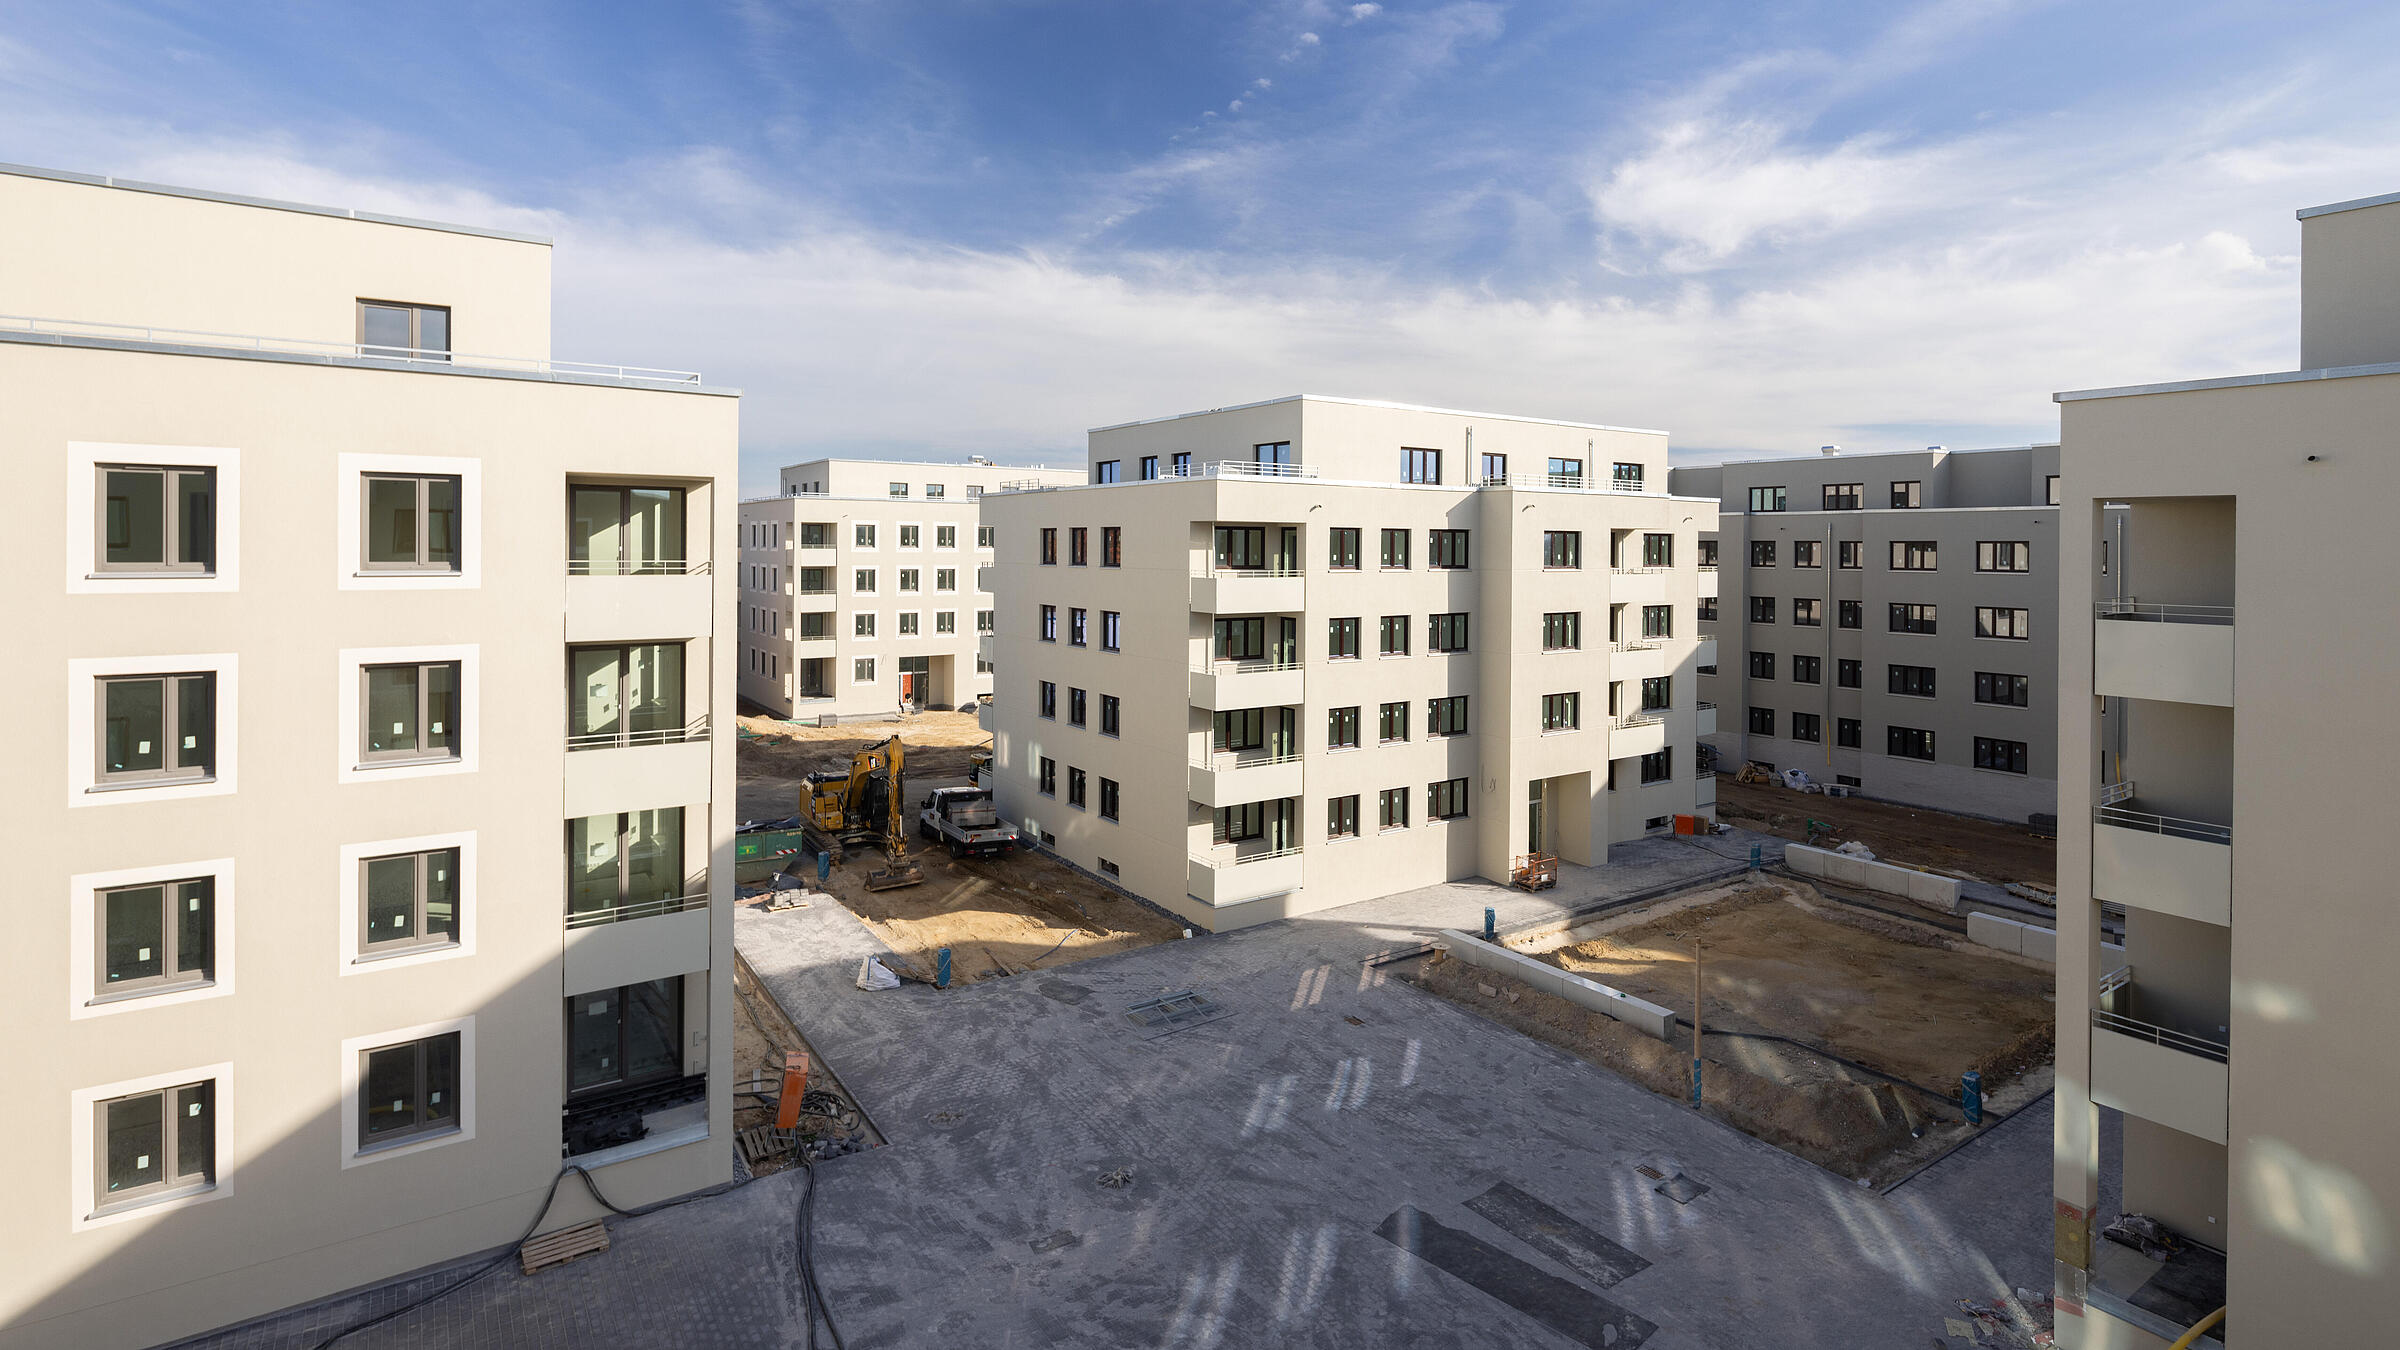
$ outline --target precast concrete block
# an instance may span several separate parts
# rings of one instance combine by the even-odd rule
[[[2017,954],[2022,953],[2022,932],[2024,925],[1979,911],[1968,916],[1968,935],[1971,942],[2001,951]]]
[[[2031,925],[2019,925],[2022,930],[2021,939],[2021,954],[2028,958],[2055,965],[2057,960],[2057,936],[2054,930]]]
[[[1806,876],[1823,877],[1827,875],[1828,851],[1801,844],[1786,844],[1784,851],[1784,862],[1787,867]]]
[[[1852,855],[1829,853],[1824,858],[1824,878],[1835,883],[1856,886],[1865,886],[1865,860]]]
[[[1957,879],[1912,870],[1908,876],[1909,897],[1918,903],[1946,910],[1954,909],[1959,897],[1960,884]]]

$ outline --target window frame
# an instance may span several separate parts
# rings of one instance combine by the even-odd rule
[[[1101,560],[1099,565],[1104,568],[1123,568],[1123,526],[1103,526],[1101,530]]]
[[[1453,694],[1428,697],[1427,738],[1447,738],[1470,734],[1469,713],[1469,694]]]
[[[1102,776],[1099,780],[1099,796],[1097,814],[1102,820],[1119,821],[1121,812],[1121,786],[1120,781]]]
[[[1984,573],[2025,575],[2031,572],[2030,541],[1990,540],[1979,540],[1976,545],[1976,571]]]
[[[1581,611],[1558,611],[1544,613],[1543,620],[1542,639],[1544,652],[1571,651],[1581,650]]]
[[[1921,509],[1922,497],[1922,480],[1890,480],[1890,509]]]
[[[368,358],[422,362],[449,363],[455,350],[454,312],[451,306],[362,297],[355,300],[354,327],[358,355]],[[367,318],[370,309],[403,312],[407,315],[409,344],[406,348],[368,341]],[[436,348],[425,343],[425,317],[430,314],[440,314],[443,344]]]
[[[1121,737],[1122,704],[1118,696],[1104,693],[1099,696],[1100,706],[1100,719],[1098,734],[1111,737]]]
[[[1890,663],[1887,667],[1887,695],[1905,697],[1932,699],[1938,696],[1938,671],[1937,667]]]
[[[1409,700],[1386,701],[1379,704],[1378,727],[1378,745],[1386,745],[1407,743],[1411,740],[1410,731]]]
[[[1408,788],[1383,788],[1379,792],[1379,834],[1409,829]]]
[[[1327,715],[1326,747],[1328,751],[1355,750],[1361,748],[1362,705],[1342,705],[1328,708]]]
[[[1564,531],[1544,530],[1542,538],[1542,565],[1544,570],[1581,570],[1581,531]]]
[[[1972,766],[1979,770],[2020,775],[2029,774],[2030,746],[2028,742],[1995,737],[1975,736],[1974,740]]]
[[[1331,527],[1328,532],[1328,570],[1361,571],[1362,549],[1362,530],[1358,527]]]
[[[1863,508],[1864,483],[1860,483],[1824,484],[1821,489],[1822,511],[1855,511]]]
[[[1430,782],[1427,786],[1427,804],[1426,817],[1428,821],[1466,818],[1469,814],[1469,779],[1464,776]]]
[[[1974,675],[1973,702],[1979,705],[2002,707],[2030,707],[2031,678],[2027,675],[1998,672],[1976,671]],[[2011,697],[1995,697],[2004,691]],[[2001,681],[2011,682],[2004,686]]]
[[[1379,620],[1379,656],[1385,658],[1411,656],[1411,626],[1410,615],[1382,615]]]
[[[92,676],[92,789],[101,791],[206,785],[216,780],[219,760],[225,744],[219,671],[203,669],[101,673]],[[158,683],[160,763],[157,769],[110,770],[108,761],[109,687],[140,683]],[[193,767],[174,763],[182,755],[185,681],[198,681],[205,707],[207,724],[202,764]]]
[[[1470,568],[1470,531],[1466,529],[1428,529],[1428,545],[1427,564],[1428,570],[1462,570]]]
[[[1443,481],[1441,468],[1442,452],[1439,448],[1403,447],[1402,483],[1416,485],[1438,485]]]
[[[455,1023],[407,1029],[345,1040],[342,1046],[345,1060],[344,1167],[470,1139],[473,1135],[474,1067],[472,1017]],[[414,1050],[412,1093],[418,1098],[417,1121],[402,1130],[369,1136],[370,1114],[366,1097],[371,1055],[405,1048]],[[429,1087],[428,1047],[438,1041],[456,1040],[450,1063],[454,1076],[448,1086],[456,1108],[447,1119],[423,1119]]]
[[[218,1074],[120,1091],[101,1089],[82,1104],[92,1166],[84,1178],[89,1203],[77,1206],[84,1221],[112,1218],[199,1196],[218,1188],[220,1175],[217,1144],[219,1135]],[[110,1108],[120,1104],[156,1098],[161,1179],[112,1194],[108,1189],[110,1165]],[[207,1156],[197,1172],[182,1171],[183,1135],[194,1116],[206,1120]],[[183,1094],[198,1093],[200,1112],[184,1112]]]
[[[361,662],[357,667],[359,690],[359,715],[356,721],[356,766],[360,768],[443,766],[462,760],[467,726],[464,713],[466,665],[458,656],[395,661]],[[406,750],[374,750],[371,745],[372,682],[377,672],[412,671],[415,685],[413,738],[417,744]],[[434,727],[433,672],[448,671],[454,704],[448,733]],[[449,747],[444,753],[429,753],[424,749],[428,736],[448,735]]]
[[[1540,730],[1543,735],[1558,734],[1582,730],[1580,715],[1580,690],[1543,694],[1540,711]]]
[[[466,491],[462,476],[454,473],[425,473],[370,469],[361,473],[358,494],[360,515],[357,569],[360,576],[423,575],[446,577],[461,575],[465,567]],[[415,559],[407,562],[379,561],[369,555],[373,527],[374,483],[378,481],[412,483],[415,497],[412,509],[417,517]],[[453,558],[437,561],[432,558],[433,484],[448,483],[454,496]],[[607,490],[596,484],[585,490]]]
[[[1907,758],[1932,763],[1937,757],[1937,744],[1935,733],[1928,729],[1887,725],[1887,747],[1885,752],[1888,757]]]
[[[1814,597],[1794,597],[1791,602],[1790,623],[1797,627],[1823,627],[1822,600]]]
[[[1411,570],[1411,531],[1404,528],[1385,528],[1380,531],[1379,546],[1379,570],[1392,571],[1402,571]]]
[[[1749,567],[1756,569],[1772,568],[1777,567],[1778,549],[1776,540],[1754,540],[1750,542],[1749,557]]]
[[[1930,572],[1938,571],[1938,541],[1930,540],[1890,540],[1889,571]]]
[[[215,984],[219,962],[218,874],[201,870],[195,874],[146,880],[124,880],[91,888],[89,938],[93,959],[87,968],[90,987],[81,1001],[86,1004],[144,999],[205,989]],[[111,925],[113,896],[156,889],[161,955],[159,974],[115,981],[108,978],[112,959]],[[197,965],[187,968],[178,919],[196,897],[205,915],[205,946]],[[187,887],[202,888],[198,897],[185,892]]]
[[[1903,602],[1889,602],[1888,632],[1928,636],[1938,635],[1938,604]]]
[[[352,905],[353,961],[371,961],[436,952],[460,946],[463,939],[466,850],[456,842],[434,846],[364,854],[349,862],[356,874]],[[379,941],[373,936],[371,870],[374,864],[407,857],[412,863],[411,936],[402,940]],[[447,857],[451,870],[451,914],[449,935],[439,938],[428,937],[429,876],[436,859]]]
[[[1362,660],[1362,647],[1361,618],[1356,616],[1343,617],[1328,618],[1328,637],[1327,660]]]
[[[1428,653],[1433,654],[1461,654],[1469,651],[1470,619],[1469,611],[1454,611],[1428,614]]]
[[[1749,489],[1749,510],[1754,513],[1771,513],[1786,511],[1788,503],[1787,486],[1754,486]]]
[[[2030,641],[2032,636],[2029,608],[2008,606],[1977,606],[1974,636],[1981,640]],[[2005,615],[2010,617],[2005,625],[2010,631],[1999,631],[2003,626],[2000,618]]]
[[[94,507],[93,536],[89,573],[92,577],[203,580],[216,577],[217,551],[222,513],[219,484],[220,470],[216,464],[147,463],[103,460],[92,462]],[[110,492],[110,478],[121,473],[159,477],[160,527],[160,560],[154,563],[145,561],[113,562],[106,557],[111,548],[111,504],[117,500]],[[178,559],[189,523],[183,519],[180,479],[197,475],[204,484],[205,541],[199,561],[185,562]]]
[[[1326,837],[1328,841],[1360,837],[1360,794],[1353,793],[1328,798]]]
[[[1836,748],[1863,749],[1863,719],[1836,717]]]

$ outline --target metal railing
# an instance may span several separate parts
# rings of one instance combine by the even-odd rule
[[[796,634],[793,640],[797,643],[807,643],[832,642],[836,640],[836,635],[832,633],[804,633]]]
[[[1659,724],[1665,720],[1666,709],[1644,709],[1638,711],[1621,714],[1613,718],[1613,725],[1620,730]]]
[[[1305,464],[1260,463],[1248,461],[1214,461],[1205,465],[1205,475],[1212,477],[1242,477],[1292,479],[1317,478],[1319,474],[1316,466]]]
[[[712,573],[712,565],[709,559],[583,559],[569,558],[567,562],[567,574],[571,576],[644,576],[667,575],[708,575]]]
[[[1643,494],[1647,492],[1645,484],[1641,479],[1619,479],[1613,478],[1608,481],[1609,490],[1620,493]]]
[[[833,537],[829,535],[821,539],[812,541],[803,536],[794,547],[805,550],[835,550],[838,546]]]
[[[1304,577],[1305,571],[1297,566],[1253,568],[1226,568],[1212,561],[1206,565],[1205,570],[1194,574],[1194,579],[1210,578],[1259,579],[1287,579]]]
[[[1014,479],[1001,481],[991,490],[996,493],[1035,492],[1054,489],[1064,485],[1040,479]]]
[[[1212,750],[1193,763],[1193,767],[1221,772],[1297,762],[1303,757],[1300,751],[1265,752],[1225,750]]]
[[[1300,669],[1302,663],[1296,658],[1247,659],[1243,658],[1217,658],[1194,668],[1194,673],[1219,675],[1264,673]]]
[[[710,722],[707,714],[701,714],[682,725],[638,730],[621,730],[568,735],[565,747],[570,751],[612,748],[629,748],[645,746],[686,743],[708,739]]]
[[[565,929],[574,930],[683,912],[687,910],[705,908],[710,900],[706,890],[697,893],[636,902],[599,910],[570,911],[565,918]]]
[[[2130,964],[2118,967],[2101,976],[2096,993],[2099,998],[2105,999],[2127,987],[2131,981],[2133,970]]]
[[[2095,605],[2095,617],[2106,619],[2198,624],[2231,625],[2234,621],[2234,606],[2165,604],[2145,603],[2128,598],[2098,601]]]
[[[1627,652],[1658,649],[1664,646],[1664,639],[1649,637],[1638,637],[1612,641],[1610,647],[1612,651]]]
[[[1719,564],[1713,563],[1702,563],[1697,565],[1697,571],[1703,574],[1716,574],[1719,570]]]
[[[1245,854],[1231,853],[1220,855],[1193,855],[1193,861],[1213,870],[1239,866],[1298,855],[1303,852],[1303,848],[1297,844],[1269,850]],[[1220,849],[1237,849],[1240,845],[1229,844],[1215,846]]]
[[[2139,831],[2205,842],[2231,845],[2231,826],[2227,824],[2168,816],[2110,805],[2097,807],[2093,810],[2093,822]]]
[[[1673,569],[1670,565],[1621,564],[1612,566],[1611,571],[1616,574],[1625,575],[1649,575],[1670,573]]]
[[[356,342],[341,342],[0,314],[0,331],[233,349],[271,354],[356,357],[426,365],[592,376],[645,383],[698,385],[703,377],[697,372],[594,363],[556,361],[548,358],[494,356]]]
[[[2135,784],[2133,780],[2125,780],[2117,782],[2103,784],[2096,804],[2103,807],[2113,806],[2131,799],[2135,793]]]
[[[2227,1043],[2178,1031],[2152,1023],[2094,1008],[2090,1018],[2094,1027],[2146,1041],[2170,1049],[2220,1063],[2229,1063],[2229,1047]]]

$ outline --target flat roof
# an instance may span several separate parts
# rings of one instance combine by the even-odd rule
[[[1476,411],[1327,395],[1296,394],[1162,417],[1148,418],[1089,428],[1087,434],[1176,421],[1198,416],[1257,408],[1292,402],[1317,402],[1538,424],[1662,436],[1670,434],[1664,430],[1579,422],[1502,413]]]
[[[2296,219],[2304,220],[2318,216],[2390,204],[2400,201],[2400,191],[2318,206],[2298,209],[2295,214]]]
[[[1015,465],[986,461],[939,461],[831,456],[822,456],[786,465],[785,469],[799,468],[807,465],[832,463],[907,466],[921,468],[968,468],[1082,474],[1085,470],[1084,466]]]
[[[2058,443],[2044,442],[2006,446],[1951,449],[1946,447],[1938,451],[1930,449],[1873,451],[1855,453],[1840,451],[1830,455],[1819,452],[1795,452],[1791,454],[1738,460],[1727,460],[1709,464],[1670,466],[1676,471],[1764,464],[1787,463],[1798,460],[1823,461],[1853,461],[1937,453],[1948,455],[2015,452],[2057,447]]]
[[[2054,403],[2249,386],[2258,386],[2335,379],[2400,374],[2400,363],[2375,364],[2244,375],[2218,378],[2056,392],[2052,395]]]
[[[358,210],[243,195],[205,189],[169,185],[32,166],[0,163],[0,174],[103,187],[207,201],[490,238],[549,247],[554,243],[549,237]]]

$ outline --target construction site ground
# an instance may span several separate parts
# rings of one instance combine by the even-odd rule
[[[2014,882],[2055,890],[2056,844],[2023,826],[1858,798],[1832,798],[1773,785],[1738,783],[1730,772],[1716,777],[1718,818],[1727,823],[1799,842],[1807,842],[1809,820],[1825,821],[1834,827],[1833,843],[1860,841],[1885,862],[2003,885]]]
[[[1712,1115],[1843,1176],[1889,1185],[1971,1132],[1953,1099],[1965,1071],[1979,1071],[1986,1101],[2001,1112],[2048,1091],[2053,1018],[2050,970],[1987,952],[1942,929],[1855,908],[1793,880],[1715,886],[1509,946],[1545,962],[1672,1010],[1684,1021],[1670,1042],[1490,971],[1453,960],[1429,964],[1418,975],[1427,988],[1679,1100],[1688,1100],[1694,942],[1700,943],[1702,1022],[1709,1032],[1788,1037],[1780,1042],[1714,1033],[1704,1037],[1704,1095]]]

